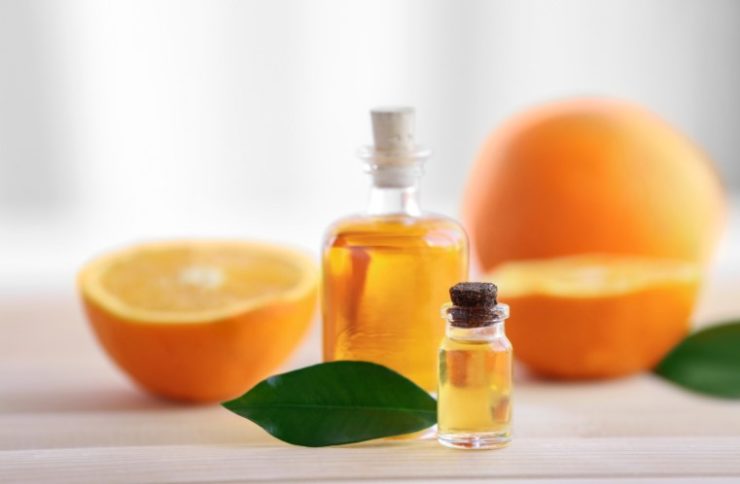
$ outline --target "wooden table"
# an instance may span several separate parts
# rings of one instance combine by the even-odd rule
[[[0,482],[213,482],[258,481],[341,482],[359,479],[373,481],[486,481],[494,477],[520,482],[556,479],[661,481],[667,482],[706,481],[740,482],[740,402],[722,401],[690,394],[650,375],[597,383],[561,384],[520,377],[516,390],[513,445],[500,451],[469,452],[446,449],[431,441],[384,441],[341,448],[310,449],[290,446],[275,440],[254,425],[216,406],[194,407],[163,402],[138,391],[112,365],[95,342],[80,311],[71,288],[58,293],[5,295],[0,300]],[[710,285],[697,313],[702,322],[740,313],[740,299],[735,296],[739,280]],[[318,330],[317,326],[288,366],[301,366],[318,361]]]

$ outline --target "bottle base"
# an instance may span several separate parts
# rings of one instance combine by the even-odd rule
[[[439,443],[449,448],[481,450],[502,448],[506,446],[510,443],[511,437],[509,432],[493,432],[467,433],[459,432],[457,433],[441,433],[437,436]]]

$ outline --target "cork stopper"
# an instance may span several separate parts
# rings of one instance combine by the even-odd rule
[[[476,282],[461,282],[450,288],[450,295],[453,305],[446,310],[451,317],[450,322],[452,326],[464,328],[474,328],[492,325],[498,316],[496,312],[497,300],[497,286],[492,283]]]
[[[374,148],[376,152],[389,155],[403,155],[411,153],[415,149],[414,138],[414,130],[415,112],[412,107],[389,107],[387,108],[376,108],[371,110],[371,114],[374,143]]]
[[[359,155],[366,163],[366,171],[371,174],[375,187],[392,188],[402,188],[413,187],[418,181],[423,171],[423,164],[429,157],[431,152],[415,143],[414,138],[415,112],[413,108],[407,107],[372,108],[371,115],[374,145],[364,147],[359,151]]]
[[[453,304],[457,306],[470,307],[480,306],[487,307],[491,307],[497,305],[497,287],[494,283],[478,282],[461,282],[450,288],[450,296]]]

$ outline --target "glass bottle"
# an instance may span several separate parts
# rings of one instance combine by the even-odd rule
[[[512,376],[512,346],[505,334],[504,321],[509,315],[509,307],[496,301],[497,286],[489,283],[459,283],[450,290],[453,303],[442,307],[442,316],[447,322],[446,334],[439,351],[438,430],[438,439],[441,444],[454,448],[477,449],[497,448],[507,445],[510,439]]]
[[[373,181],[366,213],[339,220],[329,228],[323,246],[323,361],[344,360],[363,360],[382,364],[402,374],[430,392],[436,391],[436,351],[445,326],[434,315],[447,296],[447,287],[468,277],[468,244],[466,234],[457,222],[445,217],[424,213],[420,207],[418,186],[423,164],[431,153],[413,143],[413,110],[409,108],[372,110],[374,145],[360,152]]]

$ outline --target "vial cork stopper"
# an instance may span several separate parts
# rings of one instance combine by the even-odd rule
[[[493,283],[471,282],[462,282],[450,288],[450,294],[453,305],[447,308],[447,313],[450,317],[449,321],[452,326],[463,328],[475,328],[487,326],[493,323],[496,318],[497,294],[497,288]]]
[[[452,301],[455,306],[466,307],[494,307],[497,303],[497,287],[494,283],[480,282],[461,282],[450,288],[450,296]]]
[[[376,108],[371,110],[371,114],[374,143],[374,149],[378,152],[388,154],[403,154],[412,152],[415,148],[414,139],[414,129],[415,113],[413,107],[389,107],[387,108]]]

